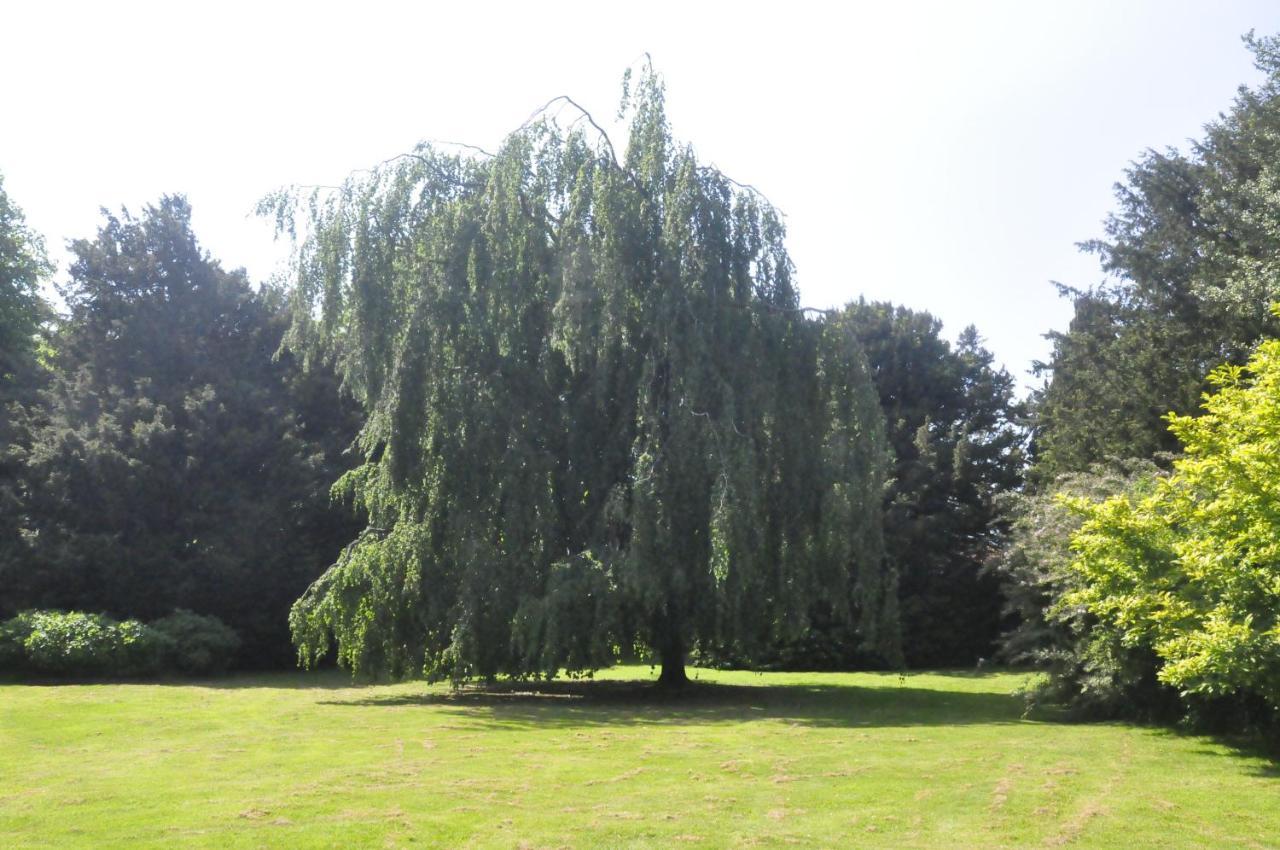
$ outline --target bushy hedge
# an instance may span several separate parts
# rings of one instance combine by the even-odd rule
[[[1178,691],[1191,707],[1208,704],[1219,715],[1225,701],[1273,732],[1280,726],[1280,460],[1280,339],[1263,342],[1245,367],[1223,366],[1209,377],[1219,391],[1206,397],[1202,416],[1170,416],[1171,429],[1184,445],[1184,453],[1174,461],[1172,474],[1152,487],[1128,492],[1103,501],[1067,500],[1084,521],[1072,539],[1074,587],[1058,604],[1087,611],[1096,621],[1095,630],[1107,633],[1123,647],[1146,650],[1154,658],[1157,681]]]
[[[1082,606],[1064,604],[1063,599],[1081,588],[1084,579],[1070,567],[1075,557],[1070,545],[1085,519],[1068,505],[1069,500],[1101,501],[1123,493],[1136,493],[1154,488],[1163,474],[1153,462],[1130,458],[1097,465],[1087,472],[1060,475],[1046,490],[1006,495],[1003,507],[1009,522],[1009,536],[991,566],[1001,579],[1006,602],[1005,613],[1017,625],[1005,635],[999,656],[1007,663],[1033,665],[1050,674],[1027,695],[1032,703],[1064,704],[1083,716],[1105,718],[1132,717],[1150,720],[1175,719],[1180,710],[1177,691],[1157,681],[1155,660],[1149,648],[1123,645],[1109,629],[1099,627],[1098,619]]]
[[[153,621],[149,626],[169,642],[168,666],[178,672],[194,675],[203,675],[224,672],[230,664],[242,642],[233,630],[216,617],[201,615],[182,609],[178,609],[166,617]]]
[[[136,620],[117,621],[103,615],[56,611],[26,611],[0,625],[0,671],[51,676],[90,677],[146,677],[169,673],[207,674],[227,669],[239,645],[238,637],[218,619],[180,610],[149,625]]]
[[[1280,746],[1280,339],[1260,344],[1246,366],[1223,366],[1209,377],[1217,391],[1206,396],[1201,416],[1169,416],[1171,429],[1185,448],[1165,474],[1144,463],[1061,478],[1050,491],[1016,498],[1010,506],[1011,539],[996,566],[1005,579],[1005,593],[1021,622],[1004,647],[1010,660],[1038,662],[1051,675],[1041,695],[1091,713],[1181,720],[1213,731],[1258,732]]]

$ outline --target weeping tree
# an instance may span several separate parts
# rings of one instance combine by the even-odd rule
[[[367,674],[454,679],[587,672],[626,657],[660,660],[662,683],[679,685],[690,653],[717,650],[741,656],[804,630],[814,615],[853,622],[867,648],[891,660],[898,651],[894,577],[884,568],[880,508],[888,461],[883,422],[862,352],[845,326],[799,308],[780,217],[760,194],[703,165],[668,132],[661,81],[648,71],[622,97],[630,137],[622,155],[591,116],[567,98],[558,98],[505,140],[498,152],[450,153],[428,143],[332,188],[285,190],[262,203],[294,245],[294,324],[286,344],[310,363],[333,364],[368,413],[358,444],[365,461],[334,486],[369,517],[369,525],[295,605],[289,619],[302,663],[314,664],[336,644],[339,664]],[[551,105],[576,116],[568,126],[550,114]]]

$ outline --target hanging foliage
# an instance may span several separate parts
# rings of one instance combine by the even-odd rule
[[[888,461],[883,422],[860,348],[843,324],[809,319],[799,307],[780,217],[758,193],[705,166],[670,137],[659,78],[647,71],[623,100],[631,135],[622,157],[590,116],[564,97],[577,119],[565,129],[546,112],[508,137],[495,155],[452,155],[427,145],[330,189],[282,192],[262,206],[295,241],[294,325],[287,344],[311,361],[334,363],[369,415],[359,442],[366,461],[335,486],[368,513],[370,526],[294,607],[290,621],[303,663],[314,663],[336,641],[339,661],[354,671],[401,677],[535,676],[593,669],[636,654],[661,659],[665,682],[680,682],[687,654],[705,648],[749,649],[803,629],[816,607],[856,622],[869,648],[891,659],[897,651],[894,579],[883,567],[879,511]]]

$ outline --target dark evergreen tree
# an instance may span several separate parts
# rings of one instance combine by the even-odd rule
[[[1231,108],[1212,122],[1188,151],[1147,151],[1117,188],[1118,209],[1106,222],[1105,237],[1083,246],[1097,254],[1110,280],[1089,292],[1062,288],[1074,300],[1075,314],[1068,331],[1049,335],[1055,345],[1050,362],[1039,367],[1051,378],[1035,400],[1033,490],[1009,501],[1013,532],[998,565],[1020,625],[1009,634],[1004,651],[1010,659],[1035,660],[1050,673],[1045,695],[1097,714],[1175,716],[1187,709],[1211,675],[1265,669],[1267,656],[1217,638],[1248,636],[1268,621],[1244,605],[1215,612],[1213,625],[1222,635],[1205,635],[1197,606],[1178,597],[1188,589],[1209,599],[1221,588],[1252,588],[1249,570],[1263,561],[1245,555],[1251,535],[1266,539],[1269,524],[1248,522],[1250,499],[1265,500],[1268,478],[1250,458],[1267,433],[1264,380],[1251,390],[1239,366],[1252,359],[1260,375],[1271,350],[1257,343],[1280,329],[1268,308],[1280,298],[1280,253],[1277,155],[1280,151],[1280,39],[1246,38],[1265,79],[1258,87],[1241,87]],[[1215,702],[1198,704],[1205,717],[1239,718],[1250,715],[1248,684],[1233,694],[1215,683]],[[1177,647],[1152,641],[1134,627],[1151,610],[1170,612],[1169,621],[1190,635]],[[1186,539],[1161,550],[1150,530]],[[1232,486],[1204,487],[1208,469]],[[1208,410],[1230,413],[1193,420],[1203,400]],[[1151,589],[1164,569],[1180,580]],[[1195,438],[1189,455],[1175,455],[1188,435]],[[1193,649],[1215,659],[1186,662]],[[1163,669],[1161,653],[1183,665]],[[1232,388],[1205,397],[1215,383]],[[1122,508],[1127,502],[1140,507],[1127,517]],[[1178,492],[1187,504],[1159,496]]]
[[[9,610],[28,607],[66,608],[153,620],[179,607],[221,618],[242,635],[248,664],[281,663],[288,655],[288,605],[334,556],[348,535],[348,521],[328,506],[327,485],[342,469],[340,454],[356,430],[352,412],[340,405],[335,381],[319,372],[306,376],[274,356],[287,323],[280,295],[269,289],[255,293],[242,272],[226,272],[199,247],[190,227],[190,208],[182,198],[168,197],[138,218],[109,216],[96,239],[74,242],[70,282],[60,290],[70,312],[56,335],[52,378],[38,400],[18,410],[18,438],[10,451],[20,485],[22,537],[30,543],[27,557],[0,562],[0,605]]]
[[[1106,237],[1083,246],[1098,255],[1110,282],[1089,292],[1062,288],[1075,302],[1075,316],[1067,332],[1050,334],[1054,347],[1050,362],[1038,366],[1050,379],[1036,400],[1037,416],[1033,446],[1036,480],[1044,484],[1066,472],[1082,472],[1107,459],[1144,458],[1176,449],[1164,417],[1171,412],[1187,416],[1198,408],[1210,370],[1222,362],[1242,363],[1260,338],[1279,330],[1267,306],[1280,298],[1280,243],[1273,223],[1280,217],[1280,203],[1274,190],[1280,175],[1280,40],[1248,37],[1248,42],[1266,79],[1257,88],[1241,88],[1231,109],[1206,127],[1204,136],[1187,151],[1149,151],[1135,163],[1117,189],[1118,210],[1106,220]]]
[[[841,319],[862,342],[885,416],[895,460],[886,499],[885,536],[887,555],[898,577],[904,656],[910,667],[970,665],[994,653],[1001,628],[1003,603],[998,580],[985,568],[1006,530],[997,503],[1001,494],[1020,487],[1024,462],[1024,412],[1008,372],[993,367],[993,359],[972,327],[965,329],[954,347],[941,336],[941,323],[930,314],[888,304],[860,301],[846,306]]]

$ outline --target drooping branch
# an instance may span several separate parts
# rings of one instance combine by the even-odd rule
[[[350,480],[353,497],[394,534],[360,547],[296,609],[299,641],[311,648],[336,635],[345,661],[403,671],[407,660],[429,676],[548,675],[561,669],[588,670],[615,660],[622,647],[643,647],[668,659],[675,677],[686,653],[721,646],[763,646],[803,624],[818,593],[881,617],[880,541],[873,535],[883,482],[880,411],[858,364],[861,349],[805,315],[832,311],[797,306],[778,215],[756,189],[699,166],[690,146],[675,147],[665,119],[661,85],[649,78],[626,103],[634,121],[624,157],[595,118],[570,96],[551,98],[497,150],[445,156],[426,143],[408,158],[425,162],[348,183],[349,195],[310,208],[311,230],[298,322],[329,310],[334,320],[323,329],[348,375],[370,375],[371,436],[388,441]],[[443,273],[422,273],[424,258],[447,260]],[[454,193],[461,180],[481,189]]]
[[[553,98],[532,113],[528,119],[513,132],[519,132],[527,128],[541,115],[545,114],[548,109],[555,104],[562,102],[573,106],[592,126],[597,132],[608,150],[612,164],[618,172],[627,173],[620,163],[614,146],[608,134],[595,120],[589,111],[568,95],[560,95]]]
[[[432,139],[425,139],[424,142],[428,144],[458,147],[476,152],[482,155],[492,159],[497,157],[497,155],[479,146],[469,143],[446,140]]]

